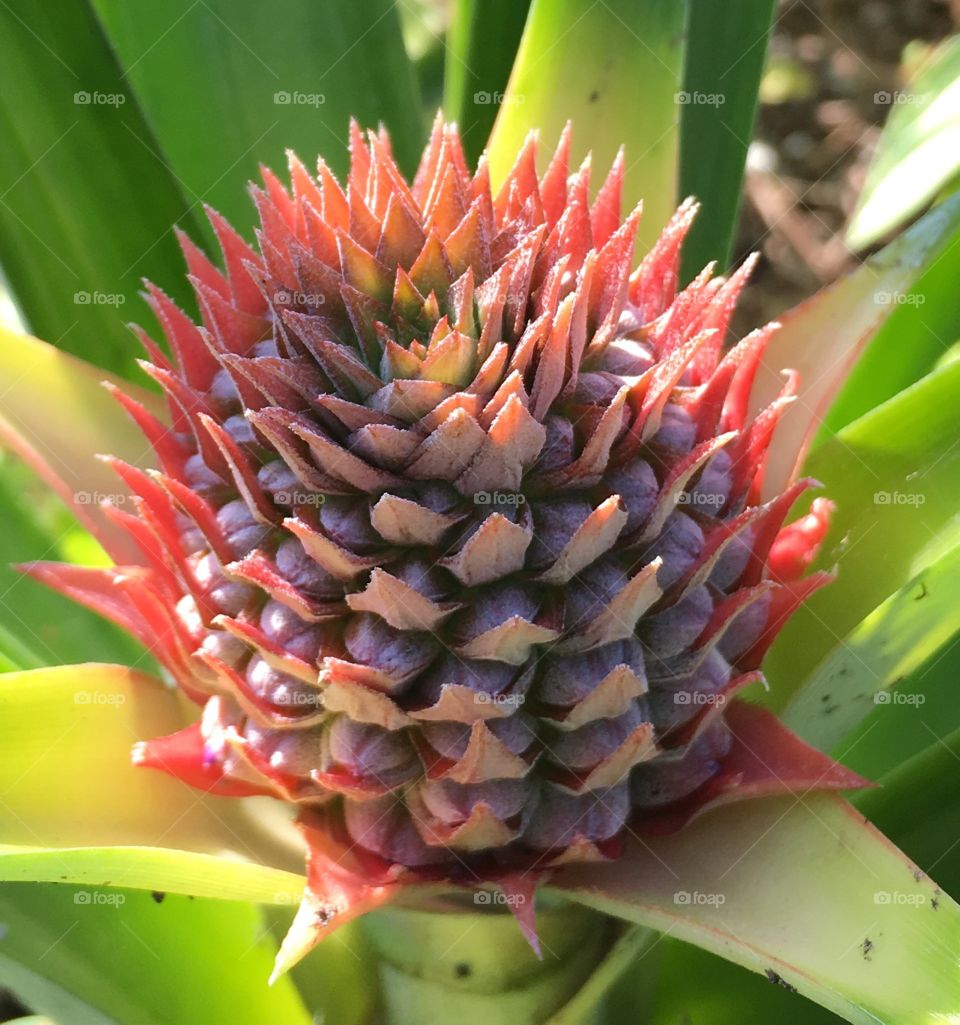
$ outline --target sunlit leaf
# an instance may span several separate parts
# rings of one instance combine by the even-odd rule
[[[92,0],[171,166],[192,203],[208,202],[240,226],[251,222],[252,206],[243,186],[258,175],[258,161],[282,170],[285,148],[293,148],[309,166],[320,152],[336,172],[345,171],[348,120],[352,115],[366,128],[383,122],[390,131],[401,166],[412,172],[424,130],[414,75],[403,46],[397,12],[393,0],[366,0],[362,3],[281,0],[268,4],[251,0],[175,0],[160,5],[147,0]]]
[[[758,410],[767,406],[783,388],[782,370],[789,367],[800,374],[796,402],[783,414],[775,433],[764,484],[767,494],[778,494],[797,468],[832,399],[844,381],[857,356],[892,309],[891,297],[906,294],[923,270],[932,265],[949,246],[960,225],[960,194],[941,204],[882,251],[871,257],[855,271],[781,317],[782,327],[774,335],[751,395],[751,405]]]
[[[879,780],[905,762],[938,742],[938,738],[960,729],[960,704],[957,700],[957,682],[960,678],[960,641],[954,639],[898,684],[889,701],[878,703],[858,727],[846,736],[835,753],[841,750],[844,763],[870,779]]]
[[[208,798],[165,774],[133,766],[130,751],[137,741],[171,732],[183,725],[185,714],[178,695],[155,680],[124,667],[89,664],[7,674],[0,679],[0,843],[30,848],[47,847],[161,846],[212,854],[229,853],[254,860],[260,852],[253,822],[243,829],[245,801]]]
[[[787,624],[765,660],[764,669],[771,682],[770,701],[777,708],[787,701],[829,651],[890,595],[906,585],[923,567],[942,555],[956,540],[960,491],[960,451],[956,443],[960,430],[960,364],[949,364],[842,430],[837,436],[815,450],[803,470],[821,481],[838,508],[819,558],[820,567],[836,567],[837,579],[808,600]]]
[[[828,410],[814,443],[820,443],[852,421],[930,372],[960,338],[960,303],[956,301],[957,282],[960,277],[960,232],[956,232],[943,252],[920,277],[908,292],[883,296],[893,307],[891,314],[862,354],[837,397]]]
[[[856,250],[870,245],[923,208],[960,169],[960,37],[954,36],[943,42],[900,91],[876,93],[875,102],[892,105],[889,116],[847,232],[847,243]]]
[[[802,738],[824,750],[833,750],[879,703],[891,703],[901,700],[900,691],[891,689],[960,633],[960,605],[957,601],[957,581],[960,577],[960,547],[956,547],[926,568],[872,612],[830,652],[790,700],[783,713],[783,721]]]
[[[845,802],[831,795],[758,800],[711,811],[676,835],[630,843],[624,856],[610,864],[572,868],[558,881],[564,890],[592,907],[668,932],[792,987],[856,1025],[929,1025],[950,1020],[960,1006],[960,976],[955,959],[960,939],[960,908]]]
[[[88,526],[107,533],[121,545],[124,541],[99,512],[98,504],[105,499],[121,505],[127,496],[114,471],[94,457],[107,452],[138,466],[150,461],[151,449],[123,409],[102,385],[105,380],[117,382],[100,369],[39,340],[0,328],[0,377],[5,382],[0,397],[0,444],[24,459]],[[159,398],[127,383],[123,389],[158,415],[163,411]]]
[[[134,360],[139,353],[124,323],[146,312],[137,299],[142,275],[168,282],[173,296],[187,296],[181,260],[170,226],[175,222],[193,228],[192,201],[168,167],[165,153],[152,132],[89,3],[83,0],[61,6],[55,17],[28,0],[6,0],[0,7],[0,172],[0,265],[32,330],[57,346],[125,375],[138,373]],[[191,109],[203,108],[195,97]]]
[[[592,150],[595,186],[599,185],[621,145],[626,145],[625,204],[628,208],[643,199],[644,211],[638,238],[641,250],[654,242],[676,204],[680,107],[674,100],[681,87],[685,3],[678,0],[610,0],[585,6],[580,0],[533,0],[509,84],[500,106],[490,143],[490,165],[494,183],[502,181],[530,128],[539,128],[544,143],[539,156],[545,165],[567,119],[574,125],[573,166]]]
[[[28,1006],[73,1025],[182,1025],[242,1023],[251,1025],[310,1025],[312,1019],[291,982],[283,978],[271,988],[266,985],[275,946],[254,906],[217,901],[193,900],[172,895],[159,900],[146,893],[75,888],[71,886],[7,884],[0,888],[0,915],[7,928],[0,946],[0,976]]]

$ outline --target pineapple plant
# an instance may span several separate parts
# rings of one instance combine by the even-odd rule
[[[837,747],[881,696],[951,632],[950,612],[906,619],[911,604],[950,577],[950,545],[916,546],[868,571],[858,474],[877,487],[906,467],[930,475],[925,492],[874,492],[894,516],[927,503],[925,530],[950,536],[952,413],[946,400],[955,372],[946,364],[903,408],[930,420],[925,449],[871,462],[870,446],[824,444],[815,429],[883,315],[877,294],[901,294],[948,254],[960,213],[949,198],[849,278],[776,322],[734,339],[730,324],[755,258],[724,274],[689,266],[703,246],[698,213],[722,250],[725,227],[691,198],[669,211],[678,100],[606,125],[581,107],[623,103],[638,79],[676,86],[677,12],[650,11],[648,65],[606,79],[588,61],[563,102],[541,56],[556,47],[559,56],[595,33],[605,38],[632,6],[533,3],[488,152],[438,113],[409,176],[408,139],[349,122],[349,165],[340,177],[322,157],[315,173],[289,151],[287,181],[266,168],[250,191],[260,222],[252,245],[212,206],[200,234],[176,231],[193,298],[165,279],[143,293],[163,337],[136,326],[146,387],[98,369],[28,337],[4,334],[0,360],[14,380],[0,407],[0,436],[66,498],[108,556],[98,565],[37,559],[19,571],[122,628],[156,661],[161,682],[122,664],[33,669],[0,632],[10,669],[0,693],[12,755],[0,864],[15,947],[0,975],[37,1010],[121,1023],[159,1020],[120,967],[111,993],[109,911],[181,981],[230,957],[256,961],[251,977],[211,988],[210,1019],[418,1022],[445,1013],[467,1022],[613,1022],[618,999],[650,1022],[680,997],[648,969],[663,932],[698,945],[748,967],[774,985],[759,999],[739,975],[714,979],[717,993],[740,992],[753,1017],[809,1013],[796,990],[851,1022],[934,1022],[960,1015],[957,905],[838,794],[846,791],[881,822],[891,810]],[[68,888],[97,931],[46,977],[43,931]],[[634,154],[631,118],[666,121],[674,149]],[[902,645],[880,658],[875,623],[906,623]],[[53,749],[72,768],[67,779],[33,775]],[[923,786],[933,768],[909,761],[894,787]],[[279,91],[274,105],[322,107],[321,94]],[[483,38],[482,19],[464,3],[459,41]],[[710,38],[710,16],[691,13],[689,48]],[[833,592],[839,633],[811,628]],[[816,669],[791,681],[789,664],[810,658]],[[448,67],[449,106],[465,100]],[[197,1012],[188,999],[172,1013],[185,1022]],[[636,58],[629,38],[612,55]]]

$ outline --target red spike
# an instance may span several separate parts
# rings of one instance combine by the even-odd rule
[[[673,215],[654,246],[631,277],[629,294],[631,303],[637,307],[641,322],[649,322],[660,316],[674,300],[679,282],[679,267],[681,246],[695,219],[699,206],[692,198],[688,198]]]
[[[617,153],[608,176],[598,192],[591,210],[591,222],[594,244],[598,249],[604,245],[617,229],[620,224],[621,199],[625,161],[624,148],[621,146]]]
[[[145,298],[153,311],[176,358],[178,366],[192,387],[205,391],[209,389],[214,375],[219,368],[216,361],[204,345],[197,326],[163,291],[150,282],[146,282],[147,294]]]
[[[528,198],[535,195],[537,204],[542,208],[536,165],[538,138],[536,132],[532,131],[527,135],[522,148],[494,200],[494,209],[497,220],[501,225],[517,216]]]
[[[229,284],[224,276],[213,264],[207,256],[190,238],[186,233],[175,227],[174,231],[187,265],[190,274],[200,280],[211,289],[218,292],[226,298],[230,296]]]
[[[442,117],[442,112],[438,110],[433,123],[429,140],[423,152],[412,186],[412,192],[421,210],[426,201],[432,185],[444,140],[444,123]]]
[[[231,436],[215,421],[201,413],[200,420],[220,450],[228,466],[234,481],[252,516],[262,523],[270,525],[278,523],[282,517],[264,492],[258,481],[256,469],[252,466],[248,457]]]
[[[322,195],[322,205],[319,210],[327,224],[332,228],[349,228],[349,206],[344,192],[337,180],[323,160],[318,158],[318,173]]]
[[[561,134],[556,150],[540,183],[541,198],[547,225],[551,229],[556,225],[563,213],[567,202],[567,184],[572,131],[571,122],[567,121]]]
[[[836,508],[835,503],[823,497],[813,500],[809,513],[782,529],[777,536],[768,557],[769,571],[774,578],[783,582],[798,580],[807,572],[817,555],[820,547],[829,530],[831,517]]]
[[[260,264],[260,259],[255,252],[220,214],[210,206],[205,205],[204,210],[216,236],[222,252],[234,305],[243,312],[253,316],[262,316],[267,306],[256,282],[247,269],[247,264]]]
[[[140,742],[134,749],[133,760],[135,765],[162,771],[191,787],[219,796],[236,797],[256,796],[271,793],[267,788],[228,778],[221,759],[206,749],[201,724],[197,722],[176,733]]]
[[[362,131],[355,119],[351,118],[349,129],[350,170],[348,177],[348,189],[356,191],[360,197],[366,199],[370,180],[371,158],[370,152],[364,140]]]
[[[289,230],[294,232],[296,224],[296,211],[290,195],[273,171],[267,166],[260,164],[259,169],[271,201],[276,209],[283,218]]]
[[[165,471],[182,477],[184,470],[184,466],[191,453],[190,449],[164,424],[155,417],[140,403],[129,396],[110,382],[104,382],[104,386],[129,415],[147,439]]]

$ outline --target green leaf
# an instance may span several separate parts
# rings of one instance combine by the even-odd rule
[[[122,887],[228,900],[296,906],[303,892],[304,876],[228,857],[156,846],[131,847],[117,846],[66,848],[35,847],[0,843],[0,880],[7,882],[66,882],[101,888]]]
[[[652,1011],[644,1025],[677,1025],[691,1023],[698,1025],[767,1025],[782,1022],[792,1025],[836,1025],[841,1019],[781,985],[774,985],[764,976],[751,973],[739,966],[685,943],[664,936],[657,946],[656,990],[651,999]]]
[[[683,250],[683,278],[690,279],[713,259],[724,269],[728,264],[740,200],[745,161],[754,126],[759,86],[775,4],[774,0],[740,0],[735,4],[704,2],[690,4],[681,111],[680,150],[680,196],[694,195],[703,202],[703,213],[694,224]]]
[[[921,572],[861,621],[824,659],[787,704],[782,716],[785,723],[804,740],[824,750],[833,750],[878,704],[909,703],[903,692],[892,688],[960,633],[960,607],[956,594],[956,583],[960,575],[960,546],[956,546]]]
[[[960,337],[960,305],[956,300],[957,281],[960,277],[960,232],[955,232],[946,249],[921,276],[909,291],[887,297],[893,306],[893,311],[858,360],[842,389],[830,407],[814,443],[821,443],[844,426],[907,387],[932,370]]]
[[[573,121],[573,162],[592,150],[595,187],[600,185],[621,144],[626,146],[625,203],[628,209],[643,199],[644,211],[638,238],[641,251],[653,244],[676,205],[679,107],[674,99],[681,88],[684,22],[687,3],[676,0],[611,0],[585,5],[582,0],[533,0],[512,74],[490,140],[490,168],[495,184],[503,181],[530,128],[539,128],[544,143],[539,154],[543,169],[567,119]]]
[[[882,777],[880,787],[859,796],[857,807],[882,829],[926,871],[934,873],[943,886],[952,893],[960,893],[960,845],[956,842],[960,831],[960,795],[955,784],[960,763],[960,731],[956,730],[943,736],[933,735],[926,749]]]
[[[960,908],[843,800],[823,794],[759,800],[713,810],[674,835],[630,843],[624,855],[614,863],[571,869],[552,884],[592,907],[669,933],[786,984],[857,1025],[931,1025],[952,1020],[960,1007],[960,974],[955,957],[960,943]]]
[[[830,650],[880,604],[956,542],[957,513],[960,496],[960,451],[955,443],[960,431],[960,364],[951,364],[932,374],[847,427],[813,453],[803,470],[821,481],[837,509],[817,563],[824,569],[836,565],[837,579],[809,599],[788,622],[767,657],[763,668],[771,682],[770,704],[781,708]]]
[[[926,662],[897,685],[892,701],[879,704],[843,741],[843,762],[869,779],[879,780],[906,761],[924,751],[942,735],[960,729],[960,704],[956,697],[956,683],[960,676],[960,641],[955,640],[929,658]]]
[[[0,679],[0,842],[25,848],[124,847],[162,847],[278,864],[277,847],[268,846],[262,835],[272,836],[277,830],[267,823],[260,828],[250,812],[256,801],[207,797],[163,773],[133,766],[130,752],[137,741],[174,732],[184,724],[185,714],[179,695],[152,679],[125,667],[88,664],[5,674]],[[275,889],[276,878],[270,875],[266,885]]]
[[[764,482],[767,495],[779,494],[794,472],[831,402],[861,351],[893,308],[889,298],[905,294],[924,270],[932,265],[952,244],[960,225],[960,193],[938,206],[884,249],[870,257],[857,270],[785,314],[767,350],[750,397],[753,410],[764,408],[778,395],[783,385],[782,368],[791,368],[799,373],[797,400],[785,412],[775,432]]]
[[[160,5],[147,0],[92,0],[175,174],[192,202],[208,202],[241,227],[250,222],[252,210],[244,183],[257,176],[258,161],[282,169],[285,148],[293,148],[309,166],[320,151],[337,173],[347,170],[347,123],[352,115],[364,126],[375,128],[381,120],[393,134],[394,149],[402,168],[415,169],[423,126],[414,73],[403,46],[398,16],[392,0],[366,0],[362,3],[302,0],[204,0],[175,0]]]
[[[107,499],[119,505],[126,501],[126,492],[114,471],[94,457],[107,452],[138,466],[149,460],[152,450],[124,410],[103,385],[104,381],[117,385],[120,380],[94,366],[30,336],[17,334],[0,327],[0,375],[6,384],[0,395],[0,444],[18,454],[60,496],[85,525],[129,546],[130,542],[100,513],[99,502]],[[164,407],[157,396],[124,382],[124,391],[160,417]]]
[[[192,228],[193,214],[153,135],[88,3],[82,0],[64,6],[55,17],[42,17],[30,0],[6,0],[0,7],[0,179],[0,265],[32,330],[62,348],[126,376],[138,373],[134,360],[139,351],[123,321],[140,316],[135,300],[142,275],[168,282],[175,297],[187,297],[181,259],[170,227],[175,221]]]
[[[273,988],[266,986],[275,946],[254,906],[169,896],[159,902],[144,892],[83,890],[69,886],[8,884],[0,888],[0,914],[7,931],[0,943],[0,979],[32,1008],[75,1025],[197,1025],[198,1020],[211,1025],[310,1025],[310,1017],[291,981],[282,978]]]
[[[486,144],[506,88],[529,8],[529,0],[455,0],[446,51],[443,107],[446,117],[457,122],[468,159],[475,162]]]
[[[944,41],[917,71],[901,92],[878,93],[875,99],[893,105],[847,231],[847,242],[854,250],[867,247],[922,209],[960,169],[960,37],[954,36]]]

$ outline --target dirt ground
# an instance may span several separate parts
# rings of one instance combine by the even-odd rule
[[[910,70],[926,55],[930,45],[959,30],[960,0],[783,0],[770,44],[754,141],[750,153],[736,251],[738,259],[758,248],[763,256],[750,288],[743,297],[737,319],[740,327],[753,328],[810,294],[856,262],[841,240],[890,106],[884,99],[901,88]]]

